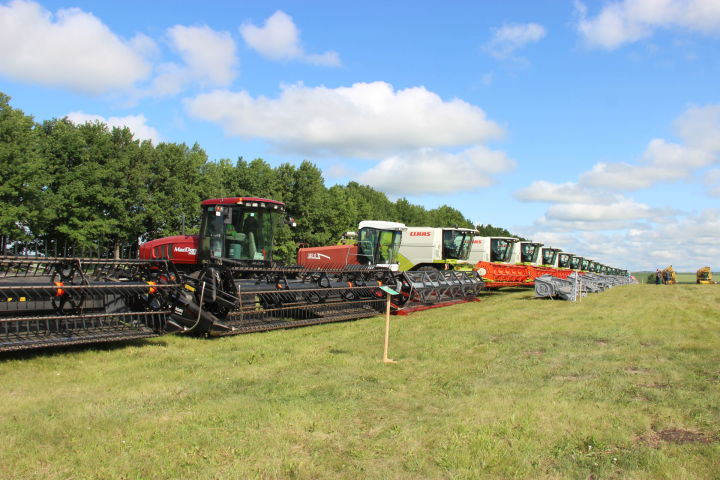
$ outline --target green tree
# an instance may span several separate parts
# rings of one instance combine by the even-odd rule
[[[452,207],[445,205],[428,211],[430,222],[430,226],[437,227],[451,227],[474,228],[472,222],[465,218],[460,211]]]
[[[245,193],[239,190],[235,176],[236,174],[235,168],[229,159],[221,159],[215,162],[209,161],[204,164],[201,170],[200,191],[203,199],[241,196]]]
[[[294,231],[294,238],[296,243],[314,246],[327,245],[331,240],[332,236],[329,230],[329,217],[331,213],[328,202],[327,192],[321,172],[316,165],[304,160],[296,170],[293,185],[292,200],[288,205],[289,214],[295,217],[297,225]]]
[[[208,162],[206,153],[197,143],[190,147],[185,144],[161,143],[155,147],[147,182],[148,197],[145,203],[145,232],[147,239],[155,238],[182,233],[184,225],[186,233],[197,231],[199,226],[200,202],[206,198],[213,198],[225,195],[227,186],[221,182],[223,169],[230,171],[227,165],[222,162],[213,166]],[[213,172],[209,176],[208,171]]]
[[[47,173],[39,154],[38,131],[37,126],[32,117],[26,115],[20,110],[10,106],[10,97],[0,92],[0,170],[2,177],[0,184],[0,252],[4,251],[10,240],[27,240],[33,237],[33,230],[37,229],[38,213],[41,209],[41,201],[42,187],[46,180]]]
[[[513,234],[504,228],[492,226],[491,224],[485,225],[481,224],[474,227],[480,232],[480,236],[491,237],[491,236],[500,237],[513,237],[518,238],[521,240],[526,240],[523,238]]]
[[[424,226],[429,224],[429,220],[427,210],[422,206],[411,204],[406,198],[400,198],[395,203],[395,209],[397,213],[397,220],[409,226]]]
[[[128,128],[115,128],[111,130],[104,124],[96,122],[76,126],[66,119],[44,122],[42,149],[51,178],[46,187],[44,200],[48,206],[43,212],[43,224],[47,239],[58,247],[70,245],[82,249],[86,249],[101,245],[112,249],[115,256],[119,255],[121,247],[135,244],[144,230],[143,219],[143,204],[146,197],[146,180],[148,165],[140,145]]]

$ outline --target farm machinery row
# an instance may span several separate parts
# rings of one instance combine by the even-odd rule
[[[392,308],[397,312],[474,300],[484,285],[474,272],[427,270],[400,272],[393,268],[403,229],[384,229],[385,225],[363,225],[352,261],[323,265],[281,265],[272,260],[274,230],[278,222],[286,219],[285,206],[281,202],[258,198],[235,197],[203,201],[200,234],[174,236],[151,241],[141,245],[139,259],[127,260],[33,256],[0,256],[0,351],[13,351],[52,346],[132,340],[172,333],[221,336],[350,320],[374,316],[385,310],[387,293],[380,287],[388,287],[393,291]],[[468,250],[472,236],[459,236],[456,248]]]
[[[279,222],[288,221],[284,203],[260,198],[234,197],[203,201],[199,234],[168,237],[150,241],[140,246],[139,259],[127,260],[33,256],[0,256],[0,351],[22,350],[42,347],[130,340],[174,333],[208,336],[222,336],[359,319],[378,315],[386,309],[386,291],[393,292],[389,302],[393,312],[399,314],[475,300],[486,286],[532,285],[541,274],[551,272],[562,279],[574,271],[593,267],[584,259],[516,239],[477,237],[477,230],[462,228],[407,227],[399,222],[362,221],[357,232],[349,232],[338,245],[298,249],[296,265],[283,265],[273,261],[273,236]],[[598,269],[597,274],[617,273]]]

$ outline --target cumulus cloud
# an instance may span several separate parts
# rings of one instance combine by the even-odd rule
[[[549,220],[556,220],[564,222],[573,222],[577,221],[592,222],[604,222],[623,221],[645,219],[666,215],[670,212],[652,208],[646,204],[638,203],[629,199],[620,199],[615,201],[602,204],[592,203],[586,203],[558,204],[550,206],[547,211],[546,216]]]
[[[391,157],[382,161],[374,167],[362,173],[359,178],[361,182],[369,184],[389,194],[400,195],[423,193],[449,193],[486,187],[494,183],[493,175],[509,171],[515,167],[515,162],[502,152],[491,150],[483,146],[477,146],[456,154],[445,152],[434,149],[421,149],[417,151]]]
[[[519,190],[514,194],[515,198],[524,202],[570,203],[585,204],[606,201],[610,196],[606,193],[594,191],[583,187],[573,182],[568,182],[560,184],[556,184],[542,180],[533,182],[530,186]]]
[[[244,23],[240,28],[240,33],[248,46],[265,57],[274,60],[297,60],[312,64],[324,66],[337,66],[341,65],[339,56],[336,52],[330,51],[319,54],[306,52],[300,41],[300,32],[290,16],[279,10],[266,19],[263,26],[259,27],[251,23]]]
[[[325,155],[376,158],[383,158],[401,151],[429,148],[472,146],[502,136],[503,128],[487,118],[482,109],[459,99],[445,100],[421,86],[395,91],[391,85],[384,82],[373,82],[337,88],[309,87],[299,84],[284,86],[279,98],[253,97],[248,92],[214,91],[185,101],[186,110],[193,117],[217,123],[229,134],[246,138],[263,138],[283,151],[312,156]]]
[[[674,124],[680,142],[673,142],[662,139],[653,139],[636,162],[599,163],[579,176],[578,181],[555,184],[544,181],[537,181],[515,193],[517,200],[529,202],[545,202],[551,204],[545,213],[531,228],[517,230],[523,235],[540,241],[551,240],[555,246],[583,255],[589,255],[604,263],[614,262],[631,269],[654,268],[663,264],[672,263],[682,269],[694,269],[720,254],[720,247],[717,243],[717,233],[720,228],[720,210],[708,209],[696,215],[689,215],[669,207],[658,208],[627,197],[618,192],[648,189],[657,183],[692,179],[694,174],[700,173],[709,196],[720,196],[720,168],[713,167],[720,164],[720,105],[691,106],[677,118]],[[602,232],[613,232],[604,240],[598,240]]]
[[[720,3],[715,0],[623,0],[606,4],[594,18],[588,17],[587,7],[582,2],[576,1],[576,11],[579,18],[577,29],[589,45],[607,49],[613,49],[649,37],[658,29],[681,28],[705,34],[717,34],[720,28]]]
[[[652,139],[636,163],[618,162],[599,163],[580,175],[577,182],[568,182],[557,184],[545,181],[535,181],[529,186],[515,192],[515,199],[526,202],[543,202],[551,204],[544,215],[538,222],[545,230],[564,232],[596,230],[639,230],[643,224],[673,223],[673,218],[680,214],[668,208],[653,208],[649,205],[636,202],[618,193],[647,189],[660,182],[673,182],[690,179],[697,172],[703,172],[703,181],[708,196],[720,196],[720,169],[711,167],[720,163],[720,106],[711,105],[702,107],[689,107],[675,122],[675,128],[683,143],[675,143],[660,139]]]
[[[684,143],[676,143],[661,139],[654,139],[649,142],[645,151],[637,163],[598,163],[588,172],[582,174],[578,182],[581,186],[623,191],[630,191],[648,188],[659,182],[672,182],[690,178],[695,171],[720,163],[720,106],[715,105],[700,107],[689,107],[675,122],[675,130]]]
[[[79,125],[90,122],[100,122],[106,124],[110,127],[127,128],[132,132],[135,139],[144,140],[149,140],[156,144],[160,141],[160,136],[157,130],[147,124],[147,118],[143,115],[132,115],[121,117],[110,117],[106,118],[102,116],[93,114],[89,114],[79,111],[67,113],[66,117],[72,122]]]
[[[152,69],[141,53],[142,49],[152,48],[152,40],[141,35],[128,41],[116,35],[96,17],[77,8],[58,10],[55,15],[35,2],[20,0],[15,0],[5,5],[0,5],[0,74],[17,81],[28,82],[44,86],[59,87],[90,94],[99,94],[114,90],[131,88],[135,83],[146,78]]]
[[[623,163],[597,163],[591,170],[580,175],[579,181],[580,185],[585,186],[618,191],[631,191],[648,188],[660,181],[673,181],[685,178],[690,174],[687,168],[667,166],[669,167],[641,165]]]
[[[227,86],[237,77],[238,59],[236,55],[236,45],[229,32],[216,31],[206,26],[189,27],[180,25],[176,25],[167,30],[167,35],[171,48],[179,54],[184,63],[163,63],[158,68],[158,76],[154,79],[151,93],[161,95],[174,95],[185,89],[189,83],[196,82],[205,86]]]
[[[603,263],[632,271],[662,268],[670,264],[680,271],[694,271],[702,265],[714,265],[720,255],[720,246],[717,242],[717,233],[720,229],[720,209],[706,209],[694,215],[670,217],[664,222],[647,222],[627,223],[621,228],[606,228],[607,232],[588,230],[562,231],[556,228],[555,223],[542,218],[534,226],[518,230],[522,235],[576,254],[592,258]]]
[[[546,34],[546,30],[543,26],[536,23],[528,23],[526,24],[509,24],[493,30],[493,37],[482,48],[497,59],[505,59],[509,58],[519,49],[531,43],[539,42]]]
[[[709,105],[701,107],[694,106],[687,109],[675,122],[675,127],[679,135],[689,147],[712,153],[716,153],[720,152],[720,105]]]

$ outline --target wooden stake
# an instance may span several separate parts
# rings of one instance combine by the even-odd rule
[[[390,321],[390,311],[391,295],[388,291],[387,295],[386,312],[386,326],[385,331],[384,350],[384,354],[383,359],[384,363],[398,363],[393,360],[388,358],[389,339]]]

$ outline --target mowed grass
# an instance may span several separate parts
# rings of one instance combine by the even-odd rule
[[[635,285],[615,288],[583,299],[580,303],[533,299],[531,291],[502,292],[483,297],[483,301],[392,318],[390,354],[397,364],[382,364],[383,318],[212,340],[194,338],[168,337],[103,349],[76,349],[1,359],[0,479],[118,478],[305,478],[399,479],[436,478],[718,478],[720,467],[720,287]]]

